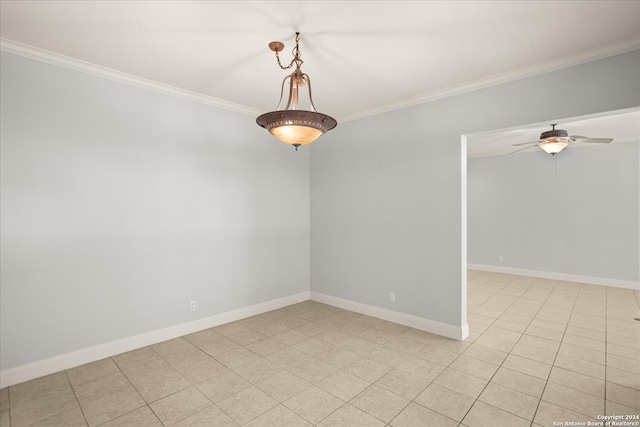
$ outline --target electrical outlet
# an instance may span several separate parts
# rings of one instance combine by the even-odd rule
[[[395,302],[396,298],[395,293],[391,292],[389,295],[389,301],[393,303]]]
[[[189,311],[192,312],[196,311],[196,302],[195,300],[191,300],[189,304]]]
[[[503,261],[503,256],[498,256],[498,262],[502,263]]]

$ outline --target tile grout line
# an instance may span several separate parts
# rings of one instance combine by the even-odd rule
[[[563,332],[563,339],[569,324],[570,320],[574,310],[581,291],[582,291],[583,284],[580,284],[580,287],[574,299],[570,313],[569,319],[568,319]],[[554,290],[558,289],[558,284],[553,286],[553,289],[545,299],[544,303],[540,307],[540,309],[536,312],[536,316],[538,314],[551,295],[552,295]],[[542,399],[542,394],[538,401],[538,406],[534,415],[534,420],[531,421],[532,426],[535,419],[535,415],[536,415],[539,408],[540,402]],[[559,352],[558,350],[551,366],[551,368],[555,367],[555,360]],[[548,382],[549,377],[548,376],[543,390],[543,394]],[[561,339],[560,344],[561,345],[563,341]],[[570,410],[569,408],[565,408],[560,406],[565,409]],[[522,335],[526,334],[525,330]],[[535,318],[534,319],[529,323],[532,323]],[[508,353],[511,354],[511,352]]]
[[[495,375],[502,366],[507,358],[523,336],[526,334],[526,331],[531,324],[535,318],[535,314],[527,324],[527,328],[525,328],[521,335],[516,342],[507,353],[507,355],[505,358],[498,367],[498,368],[487,382],[487,383],[483,389],[478,395],[478,396],[474,401],[474,402],[469,409],[465,414],[465,415],[460,422],[461,425],[462,423],[477,401],[479,401],[479,397],[480,397],[495,376]],[[503,310],[503,314],[521,298],[526,292],[526,290],[528,290],[532,287],[531,283],[522,294],[516,298],[516,300]],[[549,297],[550,296],[547,296],[544,301],[540,306],[540,307],[536,312],[536,314],[539,313],[544,304]],[[504,411],[506,412],[523,419],[525,419],[516,414],[514,414],[508,411]],[[535,418],[535,411],[533,417],[530,423],[530,427],[531,426],[533,425],[533,421]],[[542,398],[538,399],[538,406],[541,399]],[[480,402],[485,404],[487,403],[480,401]],[[493,405],[486,404],[488,405],[494,407]],[[497,408],[498,409],[502,410],[503,409]],[[495,321],[491,324],[495,323]],[[537,409],[536,407],[536,411],[537,413]],[[495,294],[499,294],[499,291],[498,293]],[[498,320],[497,318],[496,321]]]
[[[337,398],[343,402],[340,406],[328,414],[319,421],[320,422],[321,422],[346,405],[348,402],[343,400],[339,397],[334,395],[334,394],[322,389],[315,384],[311,383],[309,383],[310,387],[306,388],[305,390],[311,387],[316,387],[321,390],[328,393]],[[281,405],[291,411],[295,414],[304,419],[313,425],[317,425],[316,424],[312,424],[310,420],[306,419],[303,415],[298,413],[293,409],[289,408],[288,406],[284,405],[284,402],[278,402],[277,400],[277,405],[275,406]],[[285,371],[294,376],[301,379],[306,382],[308,382],[308,381],[296,374],[297,373],[292,372],[285,368],[283,368]],[[329,330],[344,333],[338,329],[335,328],[331,326],[327,326],[325,327]],[[287,347],[289,349],[295,349],[295,345],[299,343],[292,344],[292,345],[284,343]],[[254,331],[259,333],[260,332],[254,329],[249,325],[245,324],[245,326]],[[377,344],[377,348],[383,347],[386,342],[381,344],[379,343],[374,343]],[[310,357],[313,357],[313,355],[308,353],[304,351],[298,350],[307,355]],[[312,336],[306,336],[306,338],[300,342],[316,337]],[[264,413],[258,415],[248,422],[252,421],[254,419],[258,418],[264,414]],[[349,333],[346,333],[347,334],[353,337],[359,338],[360,337]],[[257,355],[262,359],[266,359],[266,358],[260,355]],[[309,324],[313,321],[305,319]],[[335,372],[337,372],[341,370],[339,367]],[[291,328],[288,330],[292,330],[297,328]],[[332,367],[337,368],[336,366],[332,365],[331,364]],[[326,317],[322,317],[325,318],[330,317],[332,316],[328,316]],[[372,384],[373,386],[373,383],[369,385],[369,388]],[[247,346],[243,346],[244,349]],[[369,328],[372,329],[376,329],[374,328]],[[324,342],[326,341],[320,340]],[[265,413],[267,412],[269,411],[265,411]],[[251,384],[254,386],[256,385]]]
[[[346,405],[358,396],[373,386],[379,380],[390,372],[396,368],[392,367],[389,370],[374,382],[370,383],[368,387],[367,387],[355,396],[348,401],[343,401],[343,404],[341,405],[333,411],[323,418],[317,423],[312,425],[316,426],[334,413],[336,412]],[[374,349],[378,349],[383,347],[389,342],[403,335],[402,334],[402,333],[395,336],[391,339],[386,341],[383,343],[379,343],[371,341],[373,343],[377,344],[377,347]],[[387,425],[388,425],[388,423],[373,415],[366,412],[365,413],[367,414],[374,418],[375,418],[381,421]],[[336,396],[332,393],[322,389],[321,390],[325,391],[330,394],[339,399],[342,400],[340,397]],[[330,329],[336,331],[341,332],[343,332],[338,329],[332,328],[334,327],[329,327]],[[341,371],[344,367],[336,370],[335,372],[337,372]],[[411,402],[410,402],[402,409],[404,410]],[[362,410],[354,405],[351,405],[360,410]],[[386,390],[394,394],[397,394],[389,390]],[[358,338],[361,336],[351,335]],[[375,326],[374,328],[370,328],[369,330],[376,329]],[[362,356],[358,354],[359,357],[365,357],[367,356]],[[301,416],[303,415],[297,414],[300,416],[304,419],[305,418]],[[316,386],[317,387],[314,383],[312,386]],[[411,328],[407,328],[407,330],[409,329]],[[356,354],[358,353],[353,353]],[[374,359],[369,359],[372,360]],[[367,381],[369,380],[364,380]]]
[[[541,288],[540,290],[545,290],[547,294],[545,298],[540,302],[540,300],[535,301],[540,303],[536,310],[532,317],[527,319],[523,315],[521,320],[526,320],[526,323],[515,322],[514,323],[514,328],[517,323],[519,324],[518,329],[524,327],[523,331],[518,334],[520,334],[518,338],[515,342],[515,344],[511,345],[510,350],[504,353],[506,354],[505,358],[500,362],[495,371],[487,381],[486,385],[482,389],[476,398],[472,399],[472,403],[468,411],[467,410],[462,418],[464,420],[469,413],[472,407],[480,400],[479,398],[485,391],[489,384],[491,384],[497,373],[501,368],[508,369],[504,365],[505,360],[511,355],[513,350],[518,343],[520,343],[525,335],[527,335],[532,338],[538,338],[546,339],[544,335],[544,328],[542,331],[542,335],[539,337],[536,335],[531,335],[527,332],[529,329],[538,320],[542,321],[542,318],[538,319],[537,316],[544,312],[547,317],[553,319],[552,321],[547,321],[549,324],[541,326],[536,326],[536,328],[551,326],[550,330],[556,328],[550,323],[558,323],[563,324],[563,329],[560,340],[558,346],[558,351],[556,351],[555,356],[551,365],[549,373],[544,381],[544,385],[542,391],[542,393],[538,399],[537,406],[530,424],[532,427],[534,424],[535,418],[539,412],[542,399],[542,395],[543,396],[549,383],[552,370],[556,367],[557,358],[559,357],[560,349],[563,344],[569,345],[569,342],[565,343],[565,339],[567,339],[571,336],[572,337],[578,337],[581,335],[574,335],[574,332],[579,332],[577,331],[569,331],[568,328],[571,324],[572,319],[576,319],[574,321],[580,322],[580,320],[584,320],[586,324],[590,325],[593,322],[589,321],[589,307],[597,307],[589,302],[591,295],[595,295],[595,293],[591,292],[591,288],[582,283],[573,288],[577,289],[574,295],[570,310],[564,309],[565,310],[556,307],[561,307],[561,303],[564,303],[561,300],[564,295],[568,294],[568,292],[571,288],[564,286],[556,280],[552,286],[550,286]],[[509,301],[506,297],[512,298],[516,298],[510,304],[500,310],[493,310],[489,310],[489,307],[485,307],[486,312],[488,313],[492,311],[495,313],[499,313],[497,317],[491,317],[478,314],[480,316],[480,320],[484,320],[483,317],[491,320],[488,326],[481,323],[478,323],[479,326],[485,327],[482,333],[476,337],[466,346],[456,346],[457,349],[461,348],[460,352],[457,350],[455,356],[448,364],[444,365],[444,369],[424,386],[413,399],[408,399],[409,401],[406,405],[405,404],[390,422],[386,422],[364,410],[361,410],[368,415],[380,420],[388,426],[392,424],[390,423],[395,419],[407,409],[412,403],[417,405],[424,406],[416,401],[417,397],[433,384],[435,383],[445,370],[449,369],[469,375],[472,377],[477,377],[473,374],[470,374],[464,371],[460,371],[456,368],[450,367],[462,358],[459,356],[464,356],[483,363],[485,359],[477,358],[471,355],[466,354],[466,353],[472,345],[476,344],[478,339],[480,338],[488,332],[491,327],[492,332],[498,330],[498,336],[499,334],[499,330],[504,329],[509,332],[509,329],[503,327],[504,325],[495,325],[498,321],[502,320],[507,321],[501,318],[506,315],[506,311],[512,308],[512,307],[520,302],[525,303],[524,298],[533,301],[535,300],[533,298],[529,298],[525,295],[528,290],[535,288],[535,283],[532,283],[527,286],[523,292],[516,296],[509,293],[502,294],[501,292],[505,292],[509,291],[510,285],[516,283],[515,279],[505,285],[503,284],[499,284],[500,289],[499,291],[491,292],[491,296],[484,299],[482,303],[476,306],[475,310],[481,310],[482,306],[487,304],[488,306],[499,307],[501,303]],[[415,354],[417,352],[421,349],[432,345],[436,348],[449,351],[454,351],[449,349],[453,346],[448,346],[444,345],[450,342],[437,340],[436,342],[439,344],[434,344],[434,338],[441,338],[433,333],[431,337],[427,337],[428,341],[426,340],[424,336],[408,335],[403,338],[403,334],[410,328],[408,328],[403,331],[398,333],[394,331],[393,338],[384,342],[370,341],[366,338],[361,338],[362,334],[366,332],[366,331],[359,333],[357,331],[358,328],[352,328],[347,332],[342,332],[348,330],[343,328],[341,329],[337,323],[324,322],[322,328],[329,331],[339,332],[343,334],[347,335],[352,338],[360,338],[376,345],[373,347],[376,349],[382,348],[386,346],[392,341],[402,338],[407,339],[406,343],[399,342],[397,343],[398,347],[396,348],[402,348],[401,352],[406,356],[403,360],[407,360],[407,358],[414,357],[421,359],[423,358]],[[609,301],[613,301],[610,303],[614,303],[614,297],[619,298],[619,295],[607,288],[603,291],[605,298],[605,303],[604,312],[605,316],[604,323],[605,321],[604,330],[604,350],[605,348],[604,365],[605,372],[604,376],[605,380],[604,381],[605,387],[604,402],[605,414],[607,411],[607,400],[606,387],[608,375],[607,374],[607,364],[610,358],[609,357],[607,351],[609,347],[608,344],[608,335],[610,327],[614,327],[613,330],[617,331],[619,330],[615,328],[616,324],[615,323],[609,324],[608,314],[611,312],[608,308]],[[397,367],[404,362],[400,362],[399,364],[391,365],[386,365],[389,369],[381,377],[376,380],[372,382],[363,390],[355,396],[350,398],[349,400],[343,400],[340,406],[317,422],[322,423],[329,417],[336,412],[344,408],[348,404],[358,408],[351,403],[355,398],[365,391],[371,388],[372,385],[376,385],[376,381],[378,381],[383,377],[393,370],[399,368]],[[161,399],[157,399],[153,402],[147,404],[145,399],[143,397],[144,405],[139,408],[134,409],[130,411],[125,414],[121,414],[114,418],[109,420],[104,421],[100,424],[112,422],[115,420],[133,412],[136,411],[145,406],[153,413],[156,420],[162,424],[157,415],[150,407],[151,404]],[[81,406],[73,384],[72,385],[70,379],[72,375],[70,376],[69,370],[65,370],[65,377],[67,381],[71,386],[74,397],[80,409],[85,423],[89,424],[88,423],[83,407]],[[118,365],[112,357],[108,358],[116,365],[117,371],[124,375],[127,380],[128,384],[133,387],[137,394],[141,396],[136,386],[132,383],[132,379],[131,379],[125,374],[123,369]],[[180,373],[176,367],[164,358],[169,356],[169,355],[161,356],[156,349],[152,348],[148,346],[152,353],[161,360],[167,363],[172,367],[172,371]],[[11,420],[11,403],[14,399],[11,398],[17,396],[14,389],[8,388],[7,393],[7,402],[9,406],[9,416]],[[208,408],[212,408],[215,407],[221,410],[221,412],[226,414],[226,412],[221,408],[207,396],[205,394],[206,399],[214,406],[209,406],[191,414],[186,417],[187,418],[191,416],[204,411]],[[258,333],[262,333],[258,330],[264,330],[260,324],[256,323],[243,323],[244,326],[249,329]],[[260,417],[272,409],[278,406],[281,406],[290,410],[294,413],[297,414],[296,412],[290,409],[281,402],[275,398],[276,402],[275,406],[268,410],[253,418],[252,420]],[[327,319],[333,318],[334,314],[329,315],[321,318],[317,318],[310,320],[306,319],[308,324],[313,323]],[[337,396],[332,392],[325,390],[319,385],[320,379],[315,382],[310,384],[332,395],[337,397],[338,399],[342,400],[339,396]],[[353,353],[358,356],[359,359],[365,358],[370,360],[374,360],[368,358],[367,352],[358,351]],[[590,345],[588,341],[578,341],[580,345],[576,345],[575,350],[579,348],[591,348],[586,345]],[[198,385],[203,381],[193,382],[190,379],[188,382],[188,387],[192,387],[199,391]],[[556,322],[557,318],[562,318],[567,311],[569,312],[569,316],[565,322]],[[412,344],[409,343],[409,341],[422,345],[419,349],[411,352]],[[585,375],[592,378],[592,374],[582,374],[581,372],[575,371],[569,368],[562,368],[558,367],[558,369],[567,369],[572,372],[578,374]],[[371,327],[371,324],[363,321],[362,325],[368,327],[368,330],[373,330],[378,327]],[[362,350],[361,346],[357,346],[358,342],[354,341],[352,346],[344,348],[357,348],[358,350]],[[335,369],[334,373],[339,372],[345,367],[340,367],[336,365],[330,364]],[[317,337],[314,335],[308,335],[304,332],[305,337],[303,341],[311,339]],[[313,359],[316,355],[316,353],[308,353],[305,351],[301,352]],[[300,378],[304,379],[297,374],[285,368],[285,371],[294,376]],[[486,348],[489,350],[500,351],[495,348],[491,347],[487,347],[483,345],[478,343],[481,348]],[[487,282],[480,287],[475,290],[482,292],[482,287],[491,285],[491,282]],[[427,408],[436,413],[449,419],[450,418],[434,409]],[[204,352],[210,360],[217,360],[215,357],[208,353]],[[251,383],[248,387],[256,387],[258,386],[247,378],[244,378]],[[295,349],[295,345],[286,344],[286,349]],[[204,351],[197,345],[187,340],[190,344],[197,348],[201,351]],[[247,351],[253,351],[246,347],[252,343],[245,345],[241,344],[241,348],[245,348]],[[519,415],[513,414],[508,410],[504,410],[497,408],[505,412],[513,415],[517,417],[521,417]],[[258,354],[259,360],[269,360],[264,356]],[[505,386],[504,387],[520,392],[522,391],[515,387],[513,388]],[[224,366],[232,372],[236,372],[235,368],[230,368],[223,364]],[[395,391],[387,390],[384,386],[383,388],[394,395],[398,395]],[[178,393],[184,389],[174,392],[164,397],[167,397]],[[265,335],[264,339],[270,339],[274,337],[271,335]],[[535,361],[538,359],[530,359],[526,356],[519,356],[529,360]],[[572,386],[566,386],[576,390],[580,391],[580,389]],[[219,338],[221,339],[229,337],[226,335],[221,335]],[[338,348],[343,348],[332,342],[328,343],[334,345]],[[170,355],[174,355],[180,353],[174,350]],[[570,411],[569,409],[559,405],[559,409],[564,409]],[[540,330],[536,331],[532,329],[532,333],[536,333],[540,334]],[[477,370],[471,370],[474,372],[481,373],[482,369]],[[107,374],[98,376],[97,378],[101,378],[111,374]],[[533,296],[542,296],[542,291]],[[463,421],[458,421],[458,425],[463,425]],[[527,375],[532,377],[539,378],[525,373],[522,375]],[[626,351],[624,354],[625,356],[618,356],[626,359]],[[158,378],[163,375],[157,375],[152,378]],[[517,318],[516,313],[512,313],[514,318]],[[484,294],[479,295],[480,299],[484,297]],[[621,337],[627,336],[619,332]],[[568,405],[572,405],[573,401],[567,403]],[[500,300],[501,297],[505,297],[505,299],[501,301]],[[589,339],[589,336],[585,336],[584,339]],[[617,344],[617,345],[625,346],[626,349],[626,345],[622,344]],[[282,365],[276,364],[281,367],[289,365]],[[237,373],[243,377],[244,377],[244,374]],[[601,308],[601,300],[598,304]],[[485,377],[478,377],[484,380],[485,380]],[[433,362],[436,365],[440,365],[439,363]],[[528,393],[523,393],[527,395],[532,396]],[[297,328],[288,328],[292,330]],[[138,364],[134,366],[139,366],[142,364]],[[448,389],[450,387],[442,386]],[[575,311],[580,308],[579,312]],[[453,392],[460,393],[454,390],[453,390]],[[526,310],[528,314],[530,310]],[[545,310],[549,310],[549,312],[545,312]],[[425,359],[423,360],[429,361],[429,359]],[[452,420],[452,422],[456,422],[456,420]],[[498,283],[493,284],[498,286]],[[517,288],[513,287],[514,291]],[[347,317],[342,318],[347,320]],[[182,420],[177,421],[182,423]],[[533,306],[535,304],[528,304]],[[496,314],[490,313],[494,316]],[[507,326],[510,326],[508,324],[504,324]],[[519,332],[517,331],[514,329],[514,332]],[[493,405],[486,405],[493,407]],[[252,328],[255,326],[257,329]],[[493,359],[489,358],[488,361]],[[233,421],[233,417],[228,417],[231,418]],[[547,307],[546,304],[550,304]],[[292,313],[291,316],[295,316]],[[380,326],[380,327],[382,331],[382,326]],[[184,337],[178,337],[183,339]],[[636,360],[631,358],[630,360]],[[583,359],[586,361],[589,359]],[[555,381],[554,384],[558,384]],[[272,319],[271,321],[276,321]],[[324,342],[328,342],[323,340],[322,340]],[[632,347],[628,347],[631,348],[636,348]],[[616,337],[619,335],[615,335]]]
[[[393,367],[394,366],[390,366],[388,367],[392,368],[387,371],[375,381],[370,383],[368,387],[367,387],[355,396],[348,401],[343,401],[343,404],[330,413],[321,420],[319,421],[321,422],[343,407],[348,404],[354,399],[361,394],[372,387],[372,386],[376,385],[376,382],[395,369],[397,369],[397,366]],[[383,348],[388,343],[402,336],[404,332],[402,333],[397,335],[393,338],[382,343],[375,342],[371,341],[373,343],[377,344],[377,345],[376,349]],[[408,399],[409,401],[398,413],[390,422],[394,419],[411,404],[415,402],[415,398],[413,399]],[[429,345],[429,344],[424,343],[414,340],[410,338],[405,338],[407,339],[423,345],[423,347]],[[367,414],[379,420],[387,425],[389,425],[387,422],[377,417],[372,414]],[[394,392],[383,387],[380,387],[387,391],[396,395],[398,394]],[[418,395],[424,391],[435,379],[434,379],[423,389],[421,391]],[[330,329],[339,332],[343,332],[338,329],[329,326]],[[346,333],[354,337],[358,338],[361,336],[359,335],[353,335],[349,333]],[[413,353],[408,353],[408,357],[404,359],[407,359],[415,354]],[[341,400],[343,400],[338,396],[336,396],[331,393],[327,391],[327,393],[331,394],[337,398]],[[338,372],[342,370],[342,368],[340,368],[335,372]],[[412,328],[408,328],[404,331],[406,332],[406,330],[410,330]],[[358,355],[361,357],[365,357],[366,359],[366,356],[362,355],[363,356]],[[361,409],[353,405],[351,406],[353,406],[361,410]],[[374,328],[370,328],[370,330],[372,329],[376,329],[375,326]],[[405,397],[403,396],[397,395],[400,397]],[[447,417],[443,414],[439,414],[441,415]],[[376,361],[372,359],[368,359],[374,361]],[[441,335],[437,335],[435,336],[439,336]],[[418,357],[420,356],[416,356],[414,357]],[[449,363],[453,363],[453,360],[452,362]],[[315,387],[315,384],[311,384],[314,385]],[[433,411],[436,412],[437,414],[437,411]],[[289,346],[292,347],[294,346]],[[379,387],[381,386],[376,386]]]
[[[574,309],[584,284],[581,283],[576,296],[574,299],[571,309],[569,318],[568,319],[563,332],[562,340],[560,341],[560,345],[552,363],[550,371],[546,381],[535,412],[534,417],[534,421],[543,398],[542,398],[549,382],[550,377],[554,367],[556,366],[555,364],[563,342],[564,342],[564,336],[566,335],[566,331],[569,325],[570,320],[573,315],[573,311]],[[558,406],[568,410],[572,409],[567,408],[557,405]],[[533,427],[533,420],[532,425]]]
[[[112,360],[116,365],[122,374],[127,380],[131,386],[145,403],[144,405],[140,407],[114,418],[106,422],[109,422],[123,416],[128,414],[145,406],[151,411],[156,418],[162,425],[166,425],[160,418],[157,413],[156,413],[148,402],[140,394],[137,388],[132,382],[121,367],[113,360]],[[159,354],[151,345],[147,347],[162,360],[165,361],[160,354]],[[140,363],[139,365],[131,366],[130,368],[143,365],[145,363]]]
[[[321,390],[326,392],[339,399],[342,400],[340,397],[336,396],[301,377],[295,373],[285,368],[280,367],[288,373],[309,383],[310,387],[306,387],[304,391],[314,386]],[[309,420],[304,417],[303,415],[298,413],[294,410],[285,405],[284,406],[284,402],[279,402],[276,400],[278,402],[276,406],[281,405],[308,422],[313,426],[318,425],[313,423]],[[319,422],[321,422],[325,419],[330,416],[341,408],[349,402],[342,401],[344,402],[340,406],[320,420]],[[292,345],[286,344],[288,349],[295,349],[295,345],[299,343],[307,340],[313,338],[318,339],[313,336],[307,336],[305,339]],[[310,357],[315,356],[304,351],[296,349],[296,350],[300,351]],[[248,422],[258,418],[268,411],[266,411],[263,413],[258,415]],[[332,327],[327,327],[331,330],[337,331],[342,332]],[[261,359],[266,359],[264,356],[258,355]],[[258,332],[249,326],[245,325],[256,332]],[[309,323],[313,322],[312,321],[305,319]],[[290,328],[289,330],[297,329],[295,328]],[[341,370],[337,369],[334,373]],[[377,345],[379,346],[375,348],[378,348],[382,345]],[[334,364],[330,366],[335,367]],[[333,373],[327,376],[327,377],[333,374]],[[321,341],[325,342],[322,339]],[[373,329],[375,328],[370,328]],[[354,336],[356,335],[351,335]],[[255,386],[257,385],[252,385]]]
[[[12,413],[11,402],[11,388],[9,385],[7,388],[7,394],[9,409],[9,424],[11,424]],[[83,415],[84,417],[84,414]]]
[[[469,408],[462,417],[460,421],[459,420],[459,425],[461,425],[471,410],[478,400],[479,397],[484,391],[495,374],[495,372],[490,379],[487,382],[487,383],[483,389],[478,395],[478,397],[474,398],[474,401]],[[478,336],[474,342],[475,342],[493,325],[499,318],[496,318],[489,326],[481,333],[479,337]],[[506,357],[505,358],[498,367],[499,368],[495,371],[497,372],[500,368],[508,356],[509,353],[510,355],[510,352],[508,352]],[[461,353],[447,366],[449,366],[455,362],[464,352],[462,353]],[[513,303],[508,306],[510,307],[517,302],[520,297],[518,297]],[[499,295],[499,291],[497,291],[491,296]],[[483,304],[487,302],[490,298],[489,298],[483,302]],[[528,289],[532,286],[530,285],[526,288]],[[506,285],[502,287],[504,288],[508,285]],[[436,376],[436,379],[441,375],[439,374],[437,378]],[[479,309],[482,305],[481,303],[480,307],[478,307]],[[444,387],[448,389],[448,387],[442,386]],[[506,309],[502,312],[506,311]],[[486,282],[489,283],[491,282]],[[480,345],[482,344],[477,344]],[[453,391],[455,390],[450,390]]]
[[[478,394],[478,397],[474,398],[474,401],[467,411],[465,413],[461,420],[462,421],[458,421],[459,425],[463,423],[464,420],[478,400],[481,394],[482,394],[493,378],[498,371],[502,366],[509,354],[511,354],[511,351],[519,341],[523,334],[524,336],[525,334],[524,330],[521,334],[521,336],[518,340],[513,346],[509,352],[506,352],[507,354],[494,373],[488,381],[487,379],[487,384],[483,387],[482,391]],[[522,296],[526,291],[524,293],[519,296],[506,308],[502,310],[502,314],[517,302]],[[496,318],[483,332],[474,342],[484,334],[499,318]],[[464,351],[466,351],[466,349],[461,353],[451,362],[446,366],[448,367],[456,361],[459,357],[463,355]],[[483,302],[483,304],[488,301],[491,297],[498,295],[500,295],[500,291],[496,291],[492,296]],[[504,411],[513,415],[523,419],[525,419],[521,417],[508,411]],[[441,386],[457,393],[459,393],[454,390],[452,390],[445,386]],[[506,284],[501,290],[507,288],[509,284]],[[433,383],[442,373],[441,373],[431,382]],[[531,323],[535,317],[527,324],[527,328]],[[528,285],[526,289],[530,289],[532,285]],[[493,405],[486,404],[488,405],[492,407],[494,407]],[[487,404],[481,401],[480,401],[480,403]],[[501,410],[503,411],[503,410],[499,408],[495,408]],[[533,422],[532,420],[530,424],[534,423]],[[541,309],[538,309],[537,313]],[[477,344],[481,346],[483,345],[481,344]],[[456,370],[455,368],[450,368]],[[465,356],[468,357],[472,357],[470,356]],[[486,282],[489,283],[491,282]],[[478,360],[480,359],[475,359]],[[466,374],[469,375],[471,374]],[[479,378],[481,377],[476,377]]]
[[[191,387],[193,387],[206,397],[210,402],[230,419],[237,424],[235,420],[230,413],[226,411],[220,406],[215,402],[213,401],[197,387],[197,384],[193,384],[189,381]],[[227,366],[205,351],[197,345],[187,340],[191,345],[193,345],[201,351],[203,351],[210,358],[222,364],[225,368],[239,376],[235,371],[235,370]],[[223,335],[220,339],[226,338],[241,346],[239,347],[243,348],[257,355],[259,359],[268,360],[264,357],[254,352],[247,348],[247,345],[251,345],[252,343],[245,345],[241,345],[228,337],[235,334],[230,334],[229,336]],[[261,416],[265,413],[280,405],[284,404],[269,396],[275,401],[277,402],[276,405],[266,411],[247,421],[248,423]],[[242,321],[247,319],[242,319],[238,321],[244,326],[250,330],[257,333],[265,335],[260,332],[252,328],[244,322]],[[254,384],[245,378],[240,375],[245,381],[249,382],[250,386],[242,390],[243,391],[248,389],[254,387],[261,391],[263,391],[258,388],[256,384]],[[184,418],[178,421],[178,423],[194,415],[202,412],[209,408],[209,407],[201,409],[193,414],[188,415]],[[262,339],[272,338],[270,336],[266,336]],[[214,378],[221,374],[217,374],[210,378]],[[203,380],[198,383],[199,384],[207,380]],[[229,350],[227,353],[235,350]],[[223,352],[219,354],[224,354]],[[246,363],[251,363],[250,361]],[[243,365],[237,367],[245,366]],[[290,328],[287,330],[291,330]],[[216,340],[212,340],[215,342]],[[260,341],[262,340],[257,340]]]
[[[72,391],[77,404],[82,414],[86,424],[89,425],[89,423],[84,410],[81,405],[77,395],[74,387],[70,380],[68,373],[68,370],[65,370],[64,372],[70,387]]]
[[[462,424],[462,423],[473,407],[479,399],[480,395],[482,394],[493,378],[497,372],[503,364],[506,359],[515,345],[514,343],[514,345],[508,353],[504,360],[501,363],[496,371],[489,380],[488,380],[486,385],[474,400],[472,404],[461,419],[460,424]],[[479,338],[489,329],[489,327],[493,325],[499,318],[496,318],[486,330],[481,334]],[[514,304],[519,300],[521,296],[519,296],[514,302],[507,307],[507,309],[503,310],[503,313],[510,307]],[[526,288],[528,289],[532,286],[530,285]],[[531,320],[527,326],[528,327],[531,322]],[[521,334],[524,335],[524,332]],[[498,292],[495,294],[499,294]],[[456,357],[456,359],[454,361],[458,359]]]
[[[100,424],[104,424],[110,422],[118,418],[126,415],[130,413],[146,406],[153,414],[160,423],[164,425],[164,424],[146,401],[140,394],[138,390],[125,373],[115,361],[111,356],[110,358],[116,366],[120,372],[125,378],[130,385],[140,397],[145,404],[128,412],[106,421]],[[160,357],[154,349],[149,346],[150,349]],[[90,424],[87,422],[88,426]]]

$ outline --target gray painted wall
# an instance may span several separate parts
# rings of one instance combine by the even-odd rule
[[[620,55],[376,116],[342,124],[311,147],[311,287],[314,291],[458,326],[466,324],[466,307],[463,302],[463,272],[462,199],[463,169],[461,135],[471,133],[621,109],[640,106],[640,51],[633,51]],[[396,293],[397,303],[388,302],[390,290]]]
[[[309,152],[297,152],[275,140],[255,124],[255,118],[167,96],[4,53],[1,58],[1,217],[2,223],[0,300],[1,370],[104,343],[171,326],[309,290]],[[197,300],[197,312],[188,312],[188,301]]]
[[[638,185],[638,141],[583,147],[570,147],[556,156],[555,172],[553,158],[540,150],[531,153],[468,159],[468,259],[469,263],[638,282],[638,200],[640,192]],[[503,263],[498,262],[498,256],[503,256]]]
[[[462,185],[464,173],[460,134],[640,106],[640,57],[638,51],[353,122],[343,123],[308,149],[297,152],[279,143],[254,124],[254,118],[150,92],[3,53],[0,63],[2,232],[0,294],[1,370],[96,345],[304,291],[311,290],[454,325],[466,324],[463,297]],[[198,311],[190,314],[186,308],[190,299],[198,300]],[[387,302],[389,290],[397,293],[395,306]]]

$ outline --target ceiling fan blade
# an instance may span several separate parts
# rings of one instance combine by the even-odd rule
[[[574,142],[583,143],[609,143],[613,141],[613,138],[587,138],[583,139],[580,139]]]
[[[573,135],[569,137],[571,139],[569,140],[575,141],[583,139],[589,139],[588,137],[584,136],[577,135]]]
[[[509,154],[513,154],[522,151],[532,148],[537,147],[540,145],[536,143],[536,145],[533,145],[519,149],[509,153]],[[519,144],[517,145],[521,145],[523,144]]]
[[[512,144],[512,146],[521,146],[526,145],[539,144],[539,141],[534,141],[536,142],[528,142],[524,143]]]

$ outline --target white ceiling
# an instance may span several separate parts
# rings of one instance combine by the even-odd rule
[[[311,77],[316,108],[342,122],[418,103],[432,99],[620,53],[640,46],[640,1],[322,1],[115,1],[1,0],[0,5],[0,32],[2,49],[131,83],[170,92],[252,115],[276,109],[281,81],[288,72],[280,70],[267,44],[275,39],[286,43],[282,61],[289,63],[295,31],[301,31],[302,69]],[[583,130],[562,125],[570,133],[591,136],[612,136],[608,127]],[[548,123],[533,131],[534,136],[547,129]]]

